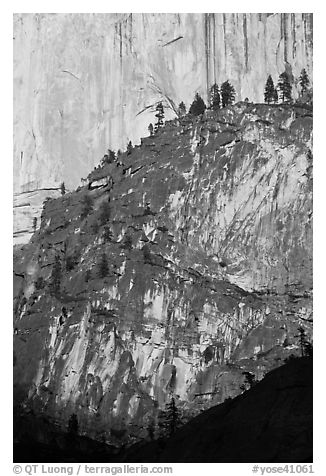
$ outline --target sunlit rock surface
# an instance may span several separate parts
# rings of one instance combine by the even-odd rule
[[[263,380],[242,395],[205,411],[180,429],[167,441],[139,442],[126,451],[121,451],[118,461],[141,462],[180,462],[184,463],[197,462],[205,463],[270,462],[298,462],[307,463],[313,461],[313,371],[312,358],[291,359],[291,361],[266,375]]]
[[[119,445],[148,435],[148,428],[156,422],[157,413],[174,393],[186,418],[207,407],[239,394],[244,371],[253,372],[258,379],[292,353],[299,353],[297,327],[302,324],[309,336],[312,319],[312,113],[309,107],[255,105],[240,103],[217,113],[207,112],[203,119],[184,119],[181,124],[172,120],[153,137],[148,137],[128,155],[124,153],[118,158],[123,165],[111,164],[90,174],[89,183],[99,183],[98,188],[82,187],[55,200],[46,200],[41,226],[28,244],[16,250],[14,266],[14,297],[15,399],[49,415],[64,426],[73,412],[77,414],[81,432]],[[52,293],[49,286],[56,255],[62,267],[60,291]],[[99,264],[105,251],[109,271],[104,279],[99,276]],[[93,208],[86,218],[81,218],[86,195],[92,198]],[[111,210],[103,217],[104,204]]]
[[[44,201],[53,198],[60,196],[60,191],[56,188],[52,188],[48,189],[38,189],[20,193],[14,194],[13,205],[14,203],[13,215],[14,231],[13,229],[14,243],[16,246],[28,242],[34,232],[34,218],[36,218],[36,229],[39,228],[41,221],[41,217]]]
[[[16,193],[58,186],[63,180],[69,189],[77,186],[108,148],[124,149],[129,139],[138,144],[141,137],[147,134],[148,123],[155,121],[153,104],[163,98],[168,119],[174,116],[173,107],[183,100],[188,106],[198,90],[206,101],[208,89],[215,80],[220,84],[228,78],[234,84],[238,100],[262,101],[264,86],[269,73],[276,81],[280,73],[286,69],[291,76],[296,97],[298,79],[301,69],[305,67],[312,81],[312,14],[15,14],[14,19],[14,187]],[[16,231],[24,230],[17,213]]]

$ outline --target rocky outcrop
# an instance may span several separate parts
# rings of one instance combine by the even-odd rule
[[[155,425],[158,409],[163,407],[173,393],[185,418],[240,392],[244,371],[250,371],[259,379],[291,353],[298,353],[297,327],[302,324],[309,336],[312,319],[312,222],[312,113],[308,107],[258,105],[239,103],[233,107],[206,113],[203,118],[170,121],[154,136],[143,139],[141,145],[120,156],[122,166],[109,164],[111,186],[85,187],[44,204],[41,227],[15,257],[15,398],[65,425],[72,413],[77,414],[81,432],[117,445],[147,436],[149,427]],[[94,179],[104,179],[98,170]]]
[[[46,200],[60,196],[60,191],[56,188],[50,188],[48,189],[39,189],[27,191],[23,193],[18,193],[14,195],[13,221],[14,227],[13,231],[14,243],[16,245],[20,245],[28,242],[34,232],[34,222],[36,230],[40,227],[43,205]]]
[[[108,147],[115,150],[124,149],[129,140],[139,144],[139,139],[147,133],[148,124],[155,121],[153,104],[163,99],[168,119],[175,116],[173,109],[182,100],[188,106],[198,90],[206,100],[208,89],[214,81],[220,83],[229,78],[237,90],[237,100],[263,101],[264,86],[268,74],[272,74],[274,81],[285,68],[293,79],[294,97],[297,93],[297,82],[302,67],[306,68],[312,81],[312,14],[279,14],[18,14],[14,16],[14,181],[15,194],[45,188],[58,187],[63,180],[68,189],[76,188]],[[18,215],[18,229],[23,229]]]

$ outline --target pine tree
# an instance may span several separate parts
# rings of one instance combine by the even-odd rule
[[[69,419],[68,424],[68,433],[72,435],[77,435],[79,430],[78,419],[76,414],[72,414]]]
[[[171,401],[165,405],[165,410],[161,411],[159,415],[159,420],[158,425],[161,431],[160,430],[161,437],[171,437],[180,426],[181,426],[182,422],[180,412],[176,405],[174,397],[172,395]]]
[[[280,100],[284,103],[285,102],[291,102],[292,98],[292,88],[288,74],[284,71],[284,72],[280,74],[278,82],[279,96]]]
[[[100,228],[100,224],[96,221],[94,221],[91,226],[92,234],[93,232],[96,236],[98,233]]]
[[[69,272],[73,270],[77,265],[79,263],[80,257],[80,251],[76,250],[73,253],[73,254],[67,256],[66,259],[66,264],[65,266],[67,271]]]
[[[99,274],[100,278],[104,278],[107,276],[109,269],[109,267],[107,257],[105,252],[103,252],[101,256],[101,259],[99,263]]]
[[[154,128],[152,123],[150,123],[148,127],[148,129],[150,136],[153,136]]]
[[[111,215],[111,209],[110,204],[106,201],[104,201],[100,206],[100,212],[99,216],[100,224],[103,225],[107,223],[110,219]]]
[[[275,99],[277,95],[277,92],[275,88],[273,80],[271,76],[272,75],[269,75],[266,82],[264,95],[264,99],[265,103],[269,104],[276,101],[275,100]],[[275,93],[276,91],[276,96],[275,97]]]
[[[214,110],[215,111],[219,109],[220,107],[220,94],[218,86],[215,82],[210,89],[209,98],[209,103],[210,109]]]
[[[244,391],[248,390],[253,387],[257,384],[257,381],[254,374],[250,373],[252,372],[250,372],[246,371],[241,373],[245,376],[244,382],[241,386],[240,384],[240,389]]]
[[[155,134],[162,126],[163,128],[164,120],[164,108],[162,102],[159,102],[156,107],[157,114],[156,112],[155,117],[157,118],[157,122],[155,125]]]
[[[151,253],[148,244],[145,244],[142,249],[143,253],[143,255],[144,263],[149,264],[151,263]]]
[[[130,140],[127,145],[127,155],[131,155],[133,148],[133,146],[131,140]]]
[[[313,353],[313,349],[312,344],[308,341],[305,329],[301,326],[298,328],[299,334],[297,337],[299,337],[299,343],[302,357],[308,356],[311,357]]]
[[[116,159],[116,156],[114,151],[110,149],[108,149],[107,154],[104,155],[101,161],[101,165],[104,166],[104,165],[113,163]]]
[[[143,214],[145,216],[151,215],[155,215],[155,212],[152,211],[150,207],[150,204],[148,203],[146,203],[146,205],[144,209]]]
[[[228,80],[221,84],[221,91],[222,107],[225,107],[229,105],[232,105],[235,99],[235,89]]]
[[[65,185],[63,181],[60,186],[61,195],[64,195],[66,192]]]
[[[123,249],[128,250],[132,250],[132,238],[129,233],[126,233],[124,237],[123,242],[121,246]]]
[[[61,279],[61,273],[62,273],[60,257],[56,254],[55,259],[55,260],[50,279],[50,289],[52,293],[56,294],[60,291]]]
[[[245,383],[251,388],[256,385],[257,381],[256,380],[255,375],[250,372],[243,372],[243,373],[245,376]]]
[[[111,163],[115,161],[116,159],[116,155],[114,151],[110,149],[108,149],[109,163]]]
[[[85,195],[82,201],[83,207],[81,213],[81,218],[83,219],[87,217],[93,210],[93,202],[92,198],[88,195]]]
[[[313,347],[312,343],[307,341],[305,345],[305,356],[309,357],[313,357]]]
[[[194,116],[198,116],[204,113],[206,106],[203,100],[199,94],[197,92],[191,105],[188,113]]]
[[[301,87],[301,95],[303,95],[307,90],[310,83],[310,81],[307,73],[305,69],[302,69],[299,79],[299,83]]]
[[[110,241],[112,240],[113,234],[109,226],[106,226],[104,227],[103,238],[105,242]]]
[[[302,358],[304,355],[304,350],[306,338],[306,334],[304,328],[300,326],[298,329],[299,333],[299,342],[301,353]]]
[[[155,424],[154,420],[150,420],[149,425],[148,423],[147,430],[148,436],[151,442],[152,441],[155,439]]]
[[[43,277],[41,276],[39,277],[38,277],[35,283],[35,286],[36,290],[40,290],[44,288],[45,286],[45,281]]]
[[[179,104],[178,109],[178,113],[179,117],[185,116],[186,114],[186,107],[183,101]]]
[[[33,226],[32,224],[34,232],[36,231],[37,225],[37,217],[34,217],[33,220]]]
[[[101,160],[101,165],[102,167],[106,164],[108,163],[108,154],[104,154],[104,155]]]
[[[276,87],[274,87],[273,100],[274,104],[277,104],[278,102],[278,93]]]

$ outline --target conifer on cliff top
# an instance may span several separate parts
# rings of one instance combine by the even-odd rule
[[[280,74],[278,82],[279,96],[280,100],[284,103],[285,102],[291,102],[292,98],[292,86],[288,75],[285,70],[284,72]]]
[[[214,110],[215,111],[219,109],[220,107],[220,94],[218,86],[215,82],[210,89],[209,99],[209,103],[210,109]]]
[[[235,97],[235,90],[231,83],[230,83],[228,79],[227,81],[223,82],[221,86],[221,91],[222,107],[225,107],[234,103]]]
[[[194,116],[198,116],[204,113],[206,106],[203,100],[199,94],[200,93],[196,93],[195,97],[190,107],[189,112],[190,114]]]
[[[299,79],[299,83],[301,87],[301,95],[303,95],[307,90],[310,83],[310,81],[307,73],[305,69],[303,68],[300,75]]]
[[[272,75],[269,75],[266,82],[264,94],[264,99],[265,103],[269,104],[277,101],[277,91],[275,88],[273,80],[271,76]]]
[[[163,128],[164,120],[164,108],[162,102],[159,102],[156,107],[156,112],[155,116],[157,119],[154,130],[155,130],[156,133],[162,126]]]

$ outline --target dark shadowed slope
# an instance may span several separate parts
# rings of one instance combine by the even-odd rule
[[[312,358],[294,359],[282,367],[271,372],[255,387],[234,399],[205,411],[176,432],[174,436],[165,442],[154,442],[144,446],[135,446],[130,449],[125,459],[131,462],[274,462],[308,462],[312,460]]]

